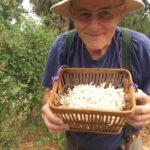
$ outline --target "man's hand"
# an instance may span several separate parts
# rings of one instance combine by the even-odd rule
[[[62,120],[54,115],[50,109],[49,106],[48,102],[49,100],[49,92],[46,92],[44,97],[44,101],[46,102],[42,108],[42,117],[50,133],[61,132],[63,132],[69,130],[69,128],[68,124],[64,124]]]
[[[129,124],[133,126],[144,126],[150,124],[150,96],[149,96],[142,91],[143,90],[139,90],[137,91],[139,92],[135,93],[136,105],[135,114],[126,122]],[[125,97],[127,99],[130,97],[127,97],[129,96]]]

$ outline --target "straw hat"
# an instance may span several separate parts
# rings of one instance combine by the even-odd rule
[[[70,4],[70,0],[63,0],[59,2],[54,5],[50,8],[51,11],[55,13],[64,17],[69,17],[70,15],[69,9],[71,5]],[[127,6],[126,14],[127,13],[129,13],[137,10],[144,9],[145,6],[143,2],[141,1],[143,0],[125,0],[125,2]]]

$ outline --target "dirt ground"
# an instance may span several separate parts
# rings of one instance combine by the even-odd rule
[[[61,150],[63,149],[59,147],[57,143],[53,141],[54,142],[50,142],[45,144],[43,142],[42,146],[43,145],[42,147],[38,147],[38,148],[33,145],[35,144],[31,141],[32,142],[27,142],[20,144],[18,149],[21,150]],[[142,130],[141,134],[143,141],[143,150],[150,150],[150,125],[146,127],[144,127],[146,128]]]
[[[150,125],[146,127],[145,128],[141,133],[141,134],[143,141],[143,149],[146,150],[150,150]]]
[[[27,143],[23,143],[19,145],[18,149],[21,150],[62,150],[62,148],[60,148],[60,147],[57,143],[53,142],[48,143],[50,144],[44,144],[44,142],[42,147],[35,147],[33,143],[34,142],[25,142]]]

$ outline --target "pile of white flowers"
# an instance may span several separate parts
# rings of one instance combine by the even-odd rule
[[[68,89],[68,90],[67,94],[62,95],[60,101],[60,102],[64,108],[78,108],[83,109],[81,108],[91,109],[89,108],[94,109],[111,110],[115,110],[115,111],[119,110],[123,110],[123,109],[125,106],[124,93],[124,89],[122,88],[116,88],[110,84],[107,88],[103,88],[105,87],[105,83],[99,86],[96,86],[91,83],[89,86],[89,84],[83,85],[85,84],[81,84],[77,86],[76,87],[75,85],[73,89]]]

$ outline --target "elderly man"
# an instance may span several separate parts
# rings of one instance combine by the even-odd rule
[[[123,49],[122,44],[122,33],[120,27],[117,26],[123,16],[128,13],[144,8],[143,2],[139,0],[64,0],[52,6],[51,10],[57,14],[62,16],[67,17],[73,20],[76,30],[72,36],[73,39],[69,45],[67,45],[67,31],[58,37],[52,46],[50,54],[49,54],[45,71],[43,81],[43,85],[47,87],[43,101],[44,101],[44,105],[42,109],[42,116],[48,129],[50,133],[57,132],[62,132],[67,131],[67,137],[68,137],[66,149],[101,150],[113,150],[122,149],[125,144],[126,140],[124,136],[124,132],[118,135],[103,135],[94,133],[78,132],[70,132],[68,125],[54,115],[49,108],[48,104],[49,90],[51,89],[52,83],[51,78],[56,75],[58,68],[63,65],[66,65],[70,67],[83,67],[106,68],[118,68],[122,67],[123,63],[121,62]],[[135,132],[140,130],[142,126],[147,125],[150,121],[150,69],[148,69],[150,65],[150,40],[144,35],[135,31],[130,30],[131,34],[130,43],[131,41],[131,60],[130,69],[133,79],[134,83],[138,85],[139,89],[135,96],[137,105],[136,106],[136,110],[134,116],[128,120],[128,124],[132,126]],[[132,144],[129,147],[130,150],[141,150],[142,149],[139,137],[138,136]],[[129,99],[128,95],[125,99]]]

